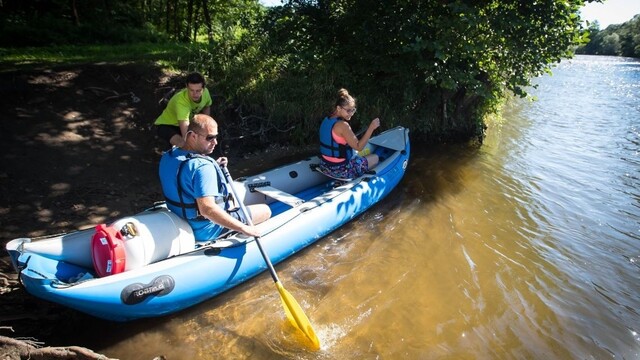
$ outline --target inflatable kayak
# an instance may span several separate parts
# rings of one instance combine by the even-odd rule
[[[109,224],[98,224],[95,228],[37,239],[21,238],[10,241],[7,246],[13,265],[27,291],[34,296],[69,307],[96,317],[117,321],[127,321],[140,318],[161,316],[182,310],[211,298],[265,271],[267,266],[254,239],[237,233],[224,234],[218,239],[203,244],[195,242],[190,226],[161,203],[134,215],[120,218]],[[235,179],[234,186],[237,198],[246,204],[267,203],[272,211],[272,218],[258,225],[262,234],[260,242],[272,263],[276,264],[335,230],[377,203],[390,193],[401,180],[407,167],[410,152],[409,129],[396,127],[371,138],[363,152],[380,154],[381,162],[367,174],[352,180],[335,180],[318,171],[319,157],[308,158],[251,176]]]

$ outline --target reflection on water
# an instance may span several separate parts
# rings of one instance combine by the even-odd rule
[[[132,334],[97,350],[110,356],[125,359],[150,359],[163,353],[169,359],[249,358],[256,359],[363,359],[608,358],[636,358],[640,356],[640,152],[640,63],[627,59],[585,56],[563,62],[552,75],[537,79],[538,89],[531,89],[538,101],[516,100],[508,106],[503,125],[490,129],[486,144],[479,149],[451,146],[414,151],[405,179],[388,199],[336,232],[276,268],[283,283],[304,308],[324,346],[318,353],[304,350],[284,317],[278,293],[267,273],[215,299],[169,318],[120,326]]]

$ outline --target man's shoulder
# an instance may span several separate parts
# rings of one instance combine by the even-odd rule
[[[187,89],[185,88],[180,88],[182,89],[177,89],[172,97],[173,98],[177,98],[181,96],[184,97],[187,92]]]
[[[215,172],[215,160],[207,156],[193,153],[188,153],[190,154],[185,155],[184,159],[187,163],[187,167],[189,167],[192,171],[196,172],[198,171]]]
[[[172,99],[177,104],[181,105],[188,104],[190,99],[189,98],[186,87],[176,92]]]
[[[211,173],[216,173],[215,166],[215,160],[207,156],[193,153],[177,148],[171,150],[164,153],[161,158],[160,163],[160,170],[168,171],[172,168],[174,172],[176,168],[185,168],[181,171],[186,171],[190,173],[207,173],[209,177]]]
[[[211,164],[212,166],[215,161],[210,157],[205,155],[193,153],[186,154],[187,160],[193,160],[199,163],[207,164]]]
[[[168,161],[172,160],[174,161],[181,162],[186,161],[192,158],[198,157],[201,155],[197,155],[191,152],[178,147],[173,147],[173,148],[164,152],[161,157],[161,161],[163,160]]]
[[[212,103],[212,98],[209,89],[205,87],[204,91],[203,92],[203,101],[207,104],[211,105]]]

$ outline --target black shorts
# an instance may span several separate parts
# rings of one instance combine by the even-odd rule
[[[157,133],[158,137],[164,140],[169,144],[171,144],[170,139],[175,135],[183,136],[182,135],[180,129],[178,126],[168,125],[156,125],[157,129]]]

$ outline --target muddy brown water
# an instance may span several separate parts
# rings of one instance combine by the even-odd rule
[[[442,146],[425,149],[414,148],[405,178],[389,197],[358,218],[276,267],[282,282],[303,307],[321,341],[322,349],[317,352],[306,351],[287,325],[276,288],[266,273],[220,296],[172,316],[120,324],[83,317],[64,329],[70,341],[112,357],[124,359],[149,359],[162,354],[168,359],[390,359],[637,358],[640,354],[640,106],[640,61],[622,58],[581,56],[562,62],[553,75],[537,78],[538,88],[530,90],[538,101],[514,100],[507,106],[502,124],[492,124],[485,143],[479,150],[462,146]]]

